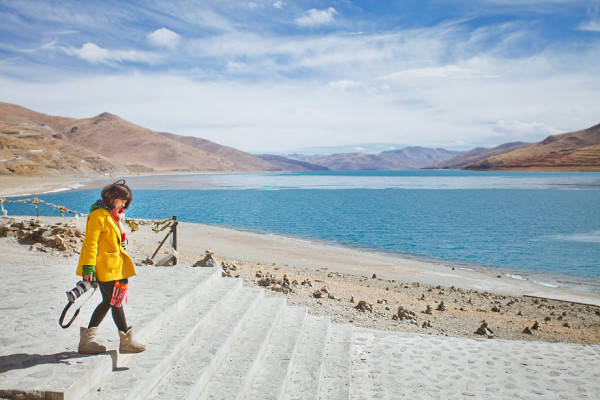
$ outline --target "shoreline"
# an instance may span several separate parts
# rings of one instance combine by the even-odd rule
[[[216,228],[227,229],[244,233],[277,237],[294,241],[307,242],[317,246],[339,247],[341,251],[345,250],[376,254],[393,259],[424,265],[435,265],[439,268],[448,270],[456,276],[455,270],[471,271],[482,274],[488,278],[496,280],[499,275],[502,279],[514,281],[515,287],[523,287],[523,282],[530,283],[529,291],[536,294],[543,293],[556,289],[561,293],[562,298],[572,298],[579,302],[588,294],[600,296],[600,291],[592,289],[598,286],[598,279],[594,280],[595,285],[589,287],[585,283],[586,277],[574,277],[567,275],[549,275],[549,282],[535,278],[542,274],[536,271],[522,270],[492,265],[487,265],[454,260],[439,259],[431,256],[416,255],[339,243],[316,238],[302,237],[257,229],[216,225],[198,224]],[[65,176],[67,177],[39,178],[26,178],[24,183],[20,182],[16,186],[14,177],[0,177],[0,195],[11,197],[46,194],[83,188],[90,185],[96,186],[104,178],[93,176]],[[160,174],[154,173],[124,176],[124,178],[150,175],[174,175],[170,173]],[[181,173],[187,175],[193,175],[197,173]],[[3,194],[12,191],[12,194],[7,195]],[[117,179],[115,176],[106,179]],[[502,287],[510,286],[503,283]],[[211,171],[203,174],[213,174]],[[599,301],[593,304],[600,305]],[[13,194],[20,191],[21,194]],[[561,283],[564,279],[567,283]],[[194,222],[184,222],[194,224]]]
[[[193,274],[191,266],[203,259],[207,250],[214,252],[213,268],[222,268],[224,277],[241,278],[246,286],[260,287],[269,296],[285,296],[287,304],[306,307],[311,314],[328,316],[335,322],[350,323],[356,326],[391,331],[459,337],[480,338],[475,332],[484,320],[497,339],[582,343],[600,343],[600,295],[588,294],[557,288],[541,288],[530,282],[496,277],[492,274],[479,271],[448,267],[371,252],[273,235],[265,235],[194,223],[180,222],[178,226],[178,262],[176,267],[159,267],[143,265],[143,261],[152,254],[166,232],[154,233],[150,224],[141,222],[140,229],[134,232],[127,231],[129,242],[127,250],[139,270],[150,268],[182,268]],[[78,255],[70,251],[64,252],[8,237],[0,239],[0,250],[6,255],[4,263],[16,265],[61,265],[74,271]],[[69,217],[40,217],[41,224],[51,230],[59,223],[84,230],[86,220]],[[11,216],[2,219],[3,225],[11,220],[32,222],[36,218]],[[154,259],[159,260],[173,253],[164,247]],[[79,234],[79,245],[73,245],[79,249],[83,235]],[[71,236],[67,234],[64,239],[72,243]],[[284,279],[290,280],[286,289]],[[359,308],[362,301],[367,308]]]

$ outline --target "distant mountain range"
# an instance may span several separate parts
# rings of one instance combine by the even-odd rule
[[[125,175],[140,173],[291,171],[342,170],[382,170],[428,168],[455,168],[485,170],[505,169],[526,170],[600,170],[600,124],[585,130],[550,136],[538,143],[507,143],[490,149],[478,147],[465,153],[438,148],[408,147],[376,153],[354,152],[323,155],[311,155],[293,154],[285,156],[265,154],[254,155],[200,138],[156,131],[136,125],[112,114],[103,113],[91,118],[78,119],[45,115],[17,105],[0,102],[0,175],[40,175],[81,174],[86,175],[109,174]]]
[[[422,168],[454,156],[461,153],[442,149],[434,149],[422,147],[404,147],[406,148],[395,150],[382,152],[377,154],[363,153],[344,153],[328,155],[308,155],[293,154],[287,157],[306,162],[327,168],[331,170],[386,170],[415,169]]]

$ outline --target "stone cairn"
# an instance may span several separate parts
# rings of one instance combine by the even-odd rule
[[[0,223],[0,237],[7,238],[16,238],[21,244],[30,245],[31,252],[35,250],[48,253],[53,253],[58,252],[66,257],[75,255],[79,253],[84,236],[83,232],[74,223],[66,223],[44,224],[35,219],[31,220],[19,221],[11,218],[9,219],[4,218]]]

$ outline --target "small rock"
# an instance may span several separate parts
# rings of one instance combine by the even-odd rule
[[[214,257],[214,253],[208,250],[206,250],[204,258],[201,260],[192,265],[192,267],[218,267],[218,263]]]
[[[494,305],[491,309],[492,312],[500,312],[500,308],[496,305]]]
[[[433,309],[431,305],[427,305],[426,310],[422,311],[422,313],[427,314],[432,314],[432,311]]]
[[[563,327],[565,327],[570,328],[570,324],[567,322],[566,321],[563,325]]]
[[[355,301],[354,296],[351,296],[350,301],[352,303],[356,302]]]
[[[416,315],[414,312],[404,308],[403,306],[399,306],[397,311],[397,315],[399,320],[406,320],[404,319],[412,320],[416,320]]]
[[[431,328],[432,326],[431,322],[428,320],[424,322],[423,323],[421,326],[423,328]]]
[[[271,288],[271,290],[279,292],[282,292],[284,288],[279,284],[274,284]]]
[[[372,275],[372,279],[376,279],[376,275],[375,273]]]
[[[337,299],[336,298],[333,294],[329,293],[328,294],[328,298],[333,300]]]
[[[530,328],[534,330],[539,330],[539,323],[536,321],[535,321],[532,327]]]
[[[313,297],[317,298],[321,298],[322,297],[322,293],[319,289],[318,291],[313,292]]]
[[[446,311],[446,307],[444,301],[441,301],[437,307],[436,309],[439,311]]]
[[[424,301],[425,299],[425,295],[423,294],[422,293],[420,300]]]
[[[322,292],[326,294],[330,293],[329,292],[329,290],[327,286],[323,286],[320,290]]]
[[[360,300],[355,308],[356,309],[363,312],[367,311],[372,312],[372,305],[363,300]]]
[[[480,326],[475,332],[475,334],[486,336],[490,339],[494,337],[493,331],[489,328],[487,322],[483,320]]]
[[[271,285],[271,279],[268,277],[264,277],[266,278],[261,279],[257,282],[259,286],[261,286],[266,287]]]
[[[522,333],[531,335],[533,334],[530,328],[529,327],[525,327],[523,331],[522,332]]]

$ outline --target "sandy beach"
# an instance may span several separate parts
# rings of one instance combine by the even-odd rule
[[[559,287],[550,287],[488,270],[468,268],[449,262],[432,262],[406,258],[390,254],[271,234],[262,234],[202,224],[180,222],[178,228],[178,245],[179,265],[189,266],[202,259],[207,250],[213,252],[216,260],[229,268],[229,275],[242,278],[246,286],[262,286],[269,294],[286,297],[289,304],[307,307],[310,313],[330,316],[334,322],[350,323],[360,327],[461,337],[474,337],[484,321],[495,338],[584,343],[600,343],[600,294]],[[0,178],[0,194],[7,196],[39,193],[75,187],[97,181],[100,177],[67,176],[52,178]],[[61,251],[40,252],[40,248],[14,238],[0,238],[0,243],[7,262],[53,264],[56,258],[67,259],[75,266],[78,254]],[[154,233],[149,225],[142,225],[139,231],[129,233],[129,251],[139,268],[156,268],[142,265],[143,260],[150,256],[164,235]],[[41,217],[41,224],[72,223],[84,232],[86,218]],[[290,290],[283,294],[278,287],[284,276],[290,281]],[[365,301],[367,308],[356,309],[359,301]],[[23,222],[31,217],[9,217]],[[4,218],[1,222],[6,225],[11,219]],[[402,316],[397,318],[400,307]]]
[[[484,320],[494,338],[583,343],[600,343],[600,295],[561,288],[553,288],[484,271],[467,269],[397,257],[387,254],[268,234],[260,234],[200,224],[180,222],[178,228],[178,267],[145,266],[142,261],[151,255],[166,233],[153,233],[150,224],[140,226],[140,230],[129,233],[129,252],[139,268],[175,268],[192,265],[203,258],[207,249],[214,253],[214,257],[228,272],[229,276],[242,278],[246,286],[263,286],[269,295],[286,296],[288,304],[306,306],[310,313],[330,316],[333,321],[349,323],[359,327],[460,337],[479,337],[476,332]],[[52,264],[59,259],[76,264],[77,254],[47,249],[43,251],[15,238],[1,238],[0,243],[6,262]],[[84,231],[85,218],[41,217],[41,224],[69,223]],[[283,294],[277,285],[285,276],[290,281],[290,290]],[[17,221],[29,221],[31,217],[2,218],[2,224]],[[170,253],[164,249],[154,260]],[[404,310],[402,318],[398,318],[399,306]],[[362,299],[367,307],[356,307]],[[265,277],[271,280],[265,285]]]

